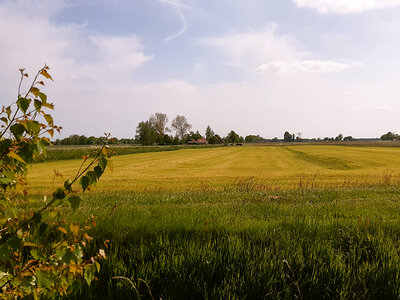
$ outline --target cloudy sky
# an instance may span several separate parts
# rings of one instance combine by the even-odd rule
[[[18,68],[25,68],[32,73],[46,63],[50,66],[54,82],[47,85],[46,91],[56,106],[54,117],[58,124],[64,127],[61,138],[74,133],[99,136],[108,131],[117,137],[133,137],[138,123],[156,112],[166,113],[170,120],[178,114],[186,116],[194,129],[204,133],[207,124],[222,136],[232,129],[242,135],[259,134],[267,138],[282,137],[284,131],[301,132],[304,137],[336,136],[340,133],[357,137],[376,137],[390,130],[400,132],[400,0],[136,0],[0,0],[0,104],[5,105],[15,100],[18,80]]]

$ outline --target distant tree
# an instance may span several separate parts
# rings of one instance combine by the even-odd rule
[[[274,137],[272,140],[272,142],[278,142],[279,141],[277,137]]]
[[[187,135],[186,140],[186,141],[193,140],[203,139],[203,137],[199,132],[199,131],[194,132],[192,131]]]
[[[156,132],[156,139],[157,143],[161,144],[165,144],[165,133],[170,131],[168,127],[167,128],[168,119],[167,115],[162,113],[155,113],[154,115],[150,116],[149,120]]]
[[[235,132],[236,131],[231,130],[225,139],[227,143],[238,143],[240,139],[239,135]]]
[[[178,136],[175,136],[172,142],[173,145],[178,145],[182,143],[182,141],[180,140]]]
[[[260,137],[262,136],[256,135],[249,135],[245,137],[244,141],[247,143],[259,143],[264,141],[264,138]]]
[[[96,138],[93,136],[91,136],[87,139],[87,143],[90,145],[95,145],[96,143]]]
[[[347,136],[343,138],[343,141],[354,141],[355,139],[351,136]]]
[[[290,134],[287,130],[284,134],[284,141],[287,142],[292,142],[294,139],[294,135]]]
[[[156,141],[157,133],[150,121],[143,121],[138,124],[136,131],[136,139],[140,144],[145,145],[151,145],[155,143]]]
[[[209,144],[219,144],[220,142],[216,135],[214,135],[207,140]]]
[[[171,125],[172,127],[176,132],[178,136],[182,142],[184,141],[187,134],[190,129],[191,129],[192,125],[188,123],[188,122],[185,116],[181,116],[177,115],[173,120]]]
[[[383,135],[382,135],[380,139],[383,140],[396,140],[400,139],[400,136],[397,134],[390,132],[387,133]]]
[[[211,143],[210,140],[213,139],[214,135],[215,137],[215,134],[209,125],[208,125],[206,129],[205,135],[208,142]]]
[[[174,139],[171,135],[165,134],[164,137],[164,141],[166,145],[172,145],[173,143],[173,139]]]
[[[304,140],[299,136],[298,136],[295,138],[296,142],[301,142]]]
[[[241,136],[239,138],[239,143],[244,143],[244,138],[245,137]]]
[[[342,141],[343,140],[343,136],[344,135],[340,134],[335,138],[335,141]]]

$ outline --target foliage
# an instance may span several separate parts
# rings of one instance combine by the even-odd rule
[[[354,141],[355,139],[351,136],[347,136],[343,138],[343,141]]]
[[[245,137],[244,141],[247,143],[261,143],[267,141],[264,138],[258,135],[249,135]]]
[[[383,135],[382,135],[380,139],[383,140],[387,140],[385,141],[392,140],[400,140],[400,135],[390,132],[387,133]]]
[[[150,121],[149,120],[147,121],[143,121],[138,124],[136,131],[136,140],[142,145],[152,145],[156,142],[157,134],[157,133],[154,127]]]
[[[24,69],[20,70],[21,77],[18,90],[17,100],[9,106],[3,107],[1,112],[0,155],[0,288],[3,298],[21,298],[28,295],[52,297],[65,294],[75,279],[84,279],[90,284],[100,266],[97,260],[105,256],[104,251],[93,257],[84,257],[84,251],[91,238],[87,232],[96,222],[91,217],[86,224],[72,223],[60,219],[60,211],[62,203],[69,203],[73,211],[79,207],[81,200],[73,188],[73,184],[79,181],[83,191],[87,190],[99,180],[108,165],[111,165],[110,150],[105,143],[101,149],[92,159],[86,156],[76,175],[65,181],[64,186],[54,190],[51,198],[37,201],[29,195],[26,177],[29,164],[46,155],[46,147],[50,142],[47,136],[53,137],[54,131],[60,131],[61,127],[54,125],[53,118],[47,111],[55,108],[53,104],[47,101],[47,96],[38,88],[45,85],[41,77],[52,80],[48,66],[44,66],[36,75],[26,93],[21,92],[22,83],[28,76]]]
[[[225,139],[227,143],[238,143],[240,142],[240,138],[238,134],[235,131],[231,130],[228,134],[226,138]]]
[[[342,141],[343,140],[343,136],[344,135],[340,134],[336,137],[335,136],[335,141]]]
[[[293,142],[294,140],[294,133],[293,135],[291,134],[287,131],[284,133],[284,141],[287,142]]]
[[[187,134],[190,129],[191,129],[192,125],[188,123],[188,122],[185,116],[183,116],[177,115],[172,121],[171,125],[172,127],[176,132],[178,136],[182,142],[184,141]]]
[[[156,142],[159,144],[166,144],[166,132],[170,131],[168,127],[167,128],[168,119],[167,115],[162,113],[156,113],[150,117],[149,121],[156,132]],[[167,138],[168,140],[168,135]]]
[[[199,132],[199,131],[194,132],[192,131],[191,131],[186,138],[187,141],[192,140],[204,139],[203,138],[203,137]]]
[[[213,131],[209,125],[208,125],[206,129],[205,136],[208,142],[210,142],[210,141],[215,135],[214,131]]]
[[[53,145],[66,145],[64,146],[71,145],[103,145],[104,143],[104,137],[93,137],[95,136],[86,137],[85,135],[81,135],[73,134],[75,135],[70,135],[69,137],[61,139],[62,140],[58,139],[57,138]],[[112,145],[117,144],[122,144],[120,145],[129,144],[134,144],[136,140],[132,139],[128,139],[126,138],[118,139],[114,137],[109,141]]]

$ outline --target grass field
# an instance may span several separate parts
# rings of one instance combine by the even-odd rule
[[[151,299],[148,289],[140,279],[147,281],[154,299],[391,299],[398,299],[400,291],[400,186],[398,181],[400,169],[400,148],[324,146],[304,146],[226,147],[211,149],[185,149],[177,151],[123,155],[114,158],[115,171],[104,176],[94,191],[85,195],[82,205],[74,215],[66,205],[64,212],[66,218],[81,220],[92,214],[98,216],[98,226],[92,234],[95,238],[93,249],[102,247],[107,238],[111,243],[97,281],[90,287],[83,284],[70,299],[132,299],[139,298],[128,282],[111,278],[115,276],[125,276],[135,282],[142,299]],[[56,161],[33,165],[29,179],[33,194],[42,194],[51,190],[53,169],[70,176],[80,161]],[[39,182],[40,175],[51,179],[46,183]]]
[[[107,173],[99,186],[96,190],[100,192],[109,191],[182,191],[219,190],[238,188],[265,190],[305,187],[324,188],[381,184],[398,183],[400,179],[400,148],[394,147],[367,147],[319,146],[288,146],[224,147],[200,149],[184,149],[177,151],[142,153],[117,156],[113,158],[115,169],[113,174]],[[79,160],[66,160],[35,164],[30,173],[29,179],[33,193],[52,190],[52,180],[54,169],[70,177],[80,164]],[[42,175],[49,178],[48,182],[42,182]]]

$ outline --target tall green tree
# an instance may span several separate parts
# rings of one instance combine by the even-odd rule
[[[400,139],[400,136],[399,135],[392,132],[389,132],[385,134],[380,137],[381,140],[396,140]]]
[[[234,131],[232,129],[228,134],[226,138],[225,139],[227,143],[239,143],[240,139],[239,135]]]
[[[208,142],[210,143],[210,141],[213,137],[214,139],[215,134],[209,125],[208,125],[206,129],[205,136]]]
[[[140,144],[145,145],[151,145],[155,143],[156,142],[157,132],[151,122],[149,120],[147,121],[143,121],[138,124],[136,131],[136,139]]]
[[[284,141],[286,142],[290,142],[294,141],[294,135],[290,134],[287,130],[284,134]]]
[[[157,143],[161,144],[165,144],[166,143],[165,138],[165,134],[171,130],[167,127],[168,119],[167,115],[162,113],[156,113],[150,117],[149,120],[156,132],[156,139]]]

